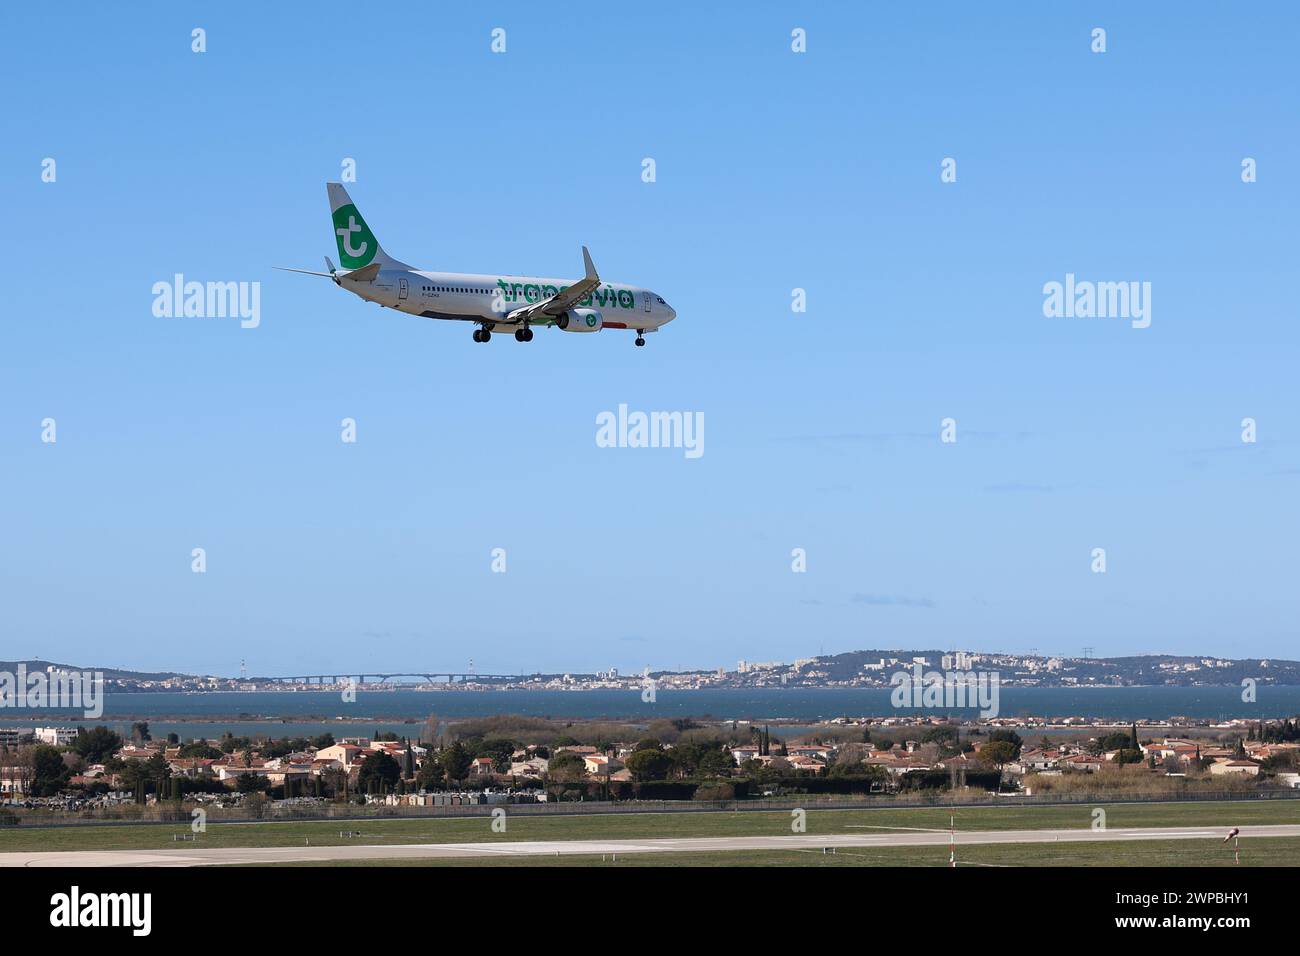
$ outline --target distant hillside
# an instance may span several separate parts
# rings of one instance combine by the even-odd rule
[[[883,659],[897,658],[903,661],[909,661],[914,657],[925,657],[933,667],[937,667],[942,656],[951,652],[945,650],[933,649],[870,649],[847,652],[817,658],[818,669],[826,671],[830,680],[844,680],[860,675],[864,664],[874,664]]]
[[[106,680],[128,680],[157,681],[190,676],[179,672],[143,672],[110,667],[98,666],[87,667],[36,659],[19,661],[0,661],[0,671],[16,672],[20,664],[29,672],[43,671],[51,667],[61,670],[81,672],[101,672]]]
[[[1147,685],[1240,684],[1246,677],[1265,683],[1300,683],[1300,661],[1278,658],[1251,658],[1233,659],[1207,655],[1156,655],[1088,658],[971,651],[978,661],[977,668],[993,668],[1002,672],[1004,679],[1029,680],[1045,685],[1067,682]],[[817,658],[817,670],[829,680],[850,680],[862,674],[863,666],[891,659],[909,663],[914,657],[925,657],[930,669],[939,670],[943,656],[955,653],[955,649],[895,649],[861,650]],[[1049,661],[1057,662],[1050,668],[1046,668]]]

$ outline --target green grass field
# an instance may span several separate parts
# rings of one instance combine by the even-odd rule
[[[0,830],[0,852],[33,851],[301,846],[305,845],[447,843],[582,839],[630,839],[790,834],[790,811],[747,811],[539,816],[508,815],[506,833],[493,833],[487,816],[471,818],[239,823],[213,824],[193,842],[175,843],[172,834],[189,834],[189,825],[78,826]],[[1227,827],[1254,824],[1300,824],[1300,800],[1260,802],[1192,802],[1145,804],[1114,804],[1105,806],[1107,827],[1188,826]],[[1072,806],[960,808],[954,811],[958,833],[978,830],[1088,828],[1093,821],[1091,805]],[[807,815],[808,834],[865,833],[872,827],[948,828],[949,810],[929,807],[880,810],[812,810]],[[360,832],[360,837],[340,838],[340,829]]]
[[[685,852],[628,854],[615,859],[594,854],[550,857],[489,857],[470,859],[418,859],[271,865],[310,866],[569,867],[707,867],[730,866],[771,867],[918,867],[941,868],[949,866],[947,846],[874,849],[842,848],[833,854],[823,854],[820,850],[788,851]],[[969,868],[1030,866],[1051,867],[1094,866],[1149,867],[1234,867],[1232,849],[1216,842],[1168,841],[1145,841],[1119,844],[1097,843],[994,845],[957,847],[958,867]],[[1300,838],[1269,838],[1244,842],[1241,849],[1241,867],[1292,867],[1300,865]]]

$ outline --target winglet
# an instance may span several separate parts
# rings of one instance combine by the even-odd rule
[[[582,249],[585,271],[585,278],[599,282],[599,277],[586,246],[584,245]]]

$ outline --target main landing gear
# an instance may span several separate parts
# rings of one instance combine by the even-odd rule
[[[485,343],[491,340],[491,330],[486,324],[483,327],[474,329],[473,338],[475,342]]]
[[[645,340],[643,336],[644,332],[644,329],[637,329],[637,337],[634,344],[638,347],[643,347],[645,344]]]
[[[530,327],[524,327],[519,329],[516,329],[514,334],[516,341],[523,342],[528,342],[532,341],[534,334]]]

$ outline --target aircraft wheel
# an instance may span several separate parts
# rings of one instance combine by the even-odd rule
[[[491,332],[485,329],[480,332],[480,341],[485,343],[491,340]]]
[[[475,328],[473,332],[473,340],[476,342],[482,342],[482,329]]]
[[[643,347],[645,344],[645,339],[639,336],[635,341],[635,345],[638,347]]]

